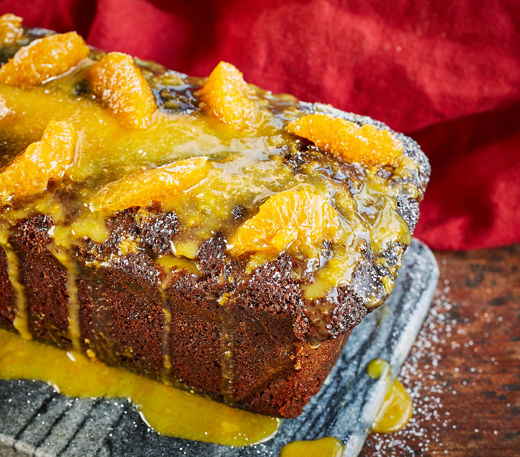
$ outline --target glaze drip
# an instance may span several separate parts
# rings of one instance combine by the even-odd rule
[[[234,405],[234,392],[233,387],[234,373],[233,350],[234,316],[230,306],[227,294],[223,294],[218,302],[221,307],[220,313],[221,317],[221,330],[220,334],[221,346],[221,391],[225,403],[229,405]]]
[[[283,447],[280,457],[343,457],[344,445],[340,440],[332,437],[325,437],[316,440],[308,441],[296,441],[289,443]]]
[[[71,341],[73,349],[78,352],[82,351],[81,335],[80,328],[80,312],[79,307],[77,281],[78,275],[77,266],[73,256],[69,248],[59,247],[53,242],[47,247],[64,268],[67,274],[66,283],[66,287],[68,298],[68,302],[67,306],[69,327],[69,337]],[[52,228],[50,234],[52,238]]]
[[[26,306],[25,289],[23,285],[20,281],[19,261],[16,254],[8,244],[2,244],[7,260],[7,264],[8,276],[15,294],[15,318],[13,322],[14,327],[23,338],[28,340],[33,338],[28,327]]]
[[[0,379],[20,379],[41,380],[49,383],[62,393],[69,396],[84,397],[130,398],[139,410],[147,423],[160,433],[175,437],[236,446],[247,446],[267,440],[275,434],[282,421],[278,419],[250,413],[215,402],[198,395],[153,381],[131,373],[125,370],[109,367],[75,352],[68,352],[32,341],[26,341],[13,333],[0,329]]]
[[[371,428],[371,432],[376,433],[388,433],[398,431],[405,427],[412,415],[413,409],[411,400],[405,388],[397,378],[392,380],[392,372],[390,364],[386,361],[382,359],[374,359],[367,365],[367,374],[374,379],[378,379],[383,376],[386,378],[386,387],[385,396]]]

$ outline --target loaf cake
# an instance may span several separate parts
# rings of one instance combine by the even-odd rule
[[[304,103],[289,95],[275,95],[246,83],[241,73],[231,64],[220,62],[207,78],[192,77],[116,52],[105,53],[87,46],[76,32],[57,34],[49,30],[24,28],[17,16],[3,15],[0,26],[0,326],[28,338],[84,353],[91,358],[195,391],[243,409],[280,417],[296,417],[319,389],[342,350],[353,327],[388,297],[418,218],[418,209],[430,172],[427,159],[414,141],[367,117],[343,112],[326,105]]]

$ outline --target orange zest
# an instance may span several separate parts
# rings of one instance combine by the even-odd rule
[[[77,134],[73,126],[66,122],[59,122],[51,121],[47,126],[40,141],[32,143],[5,168],[0,173],[0,204],[4,205],[14,197],[26,197],[43,191],[47,188],[49,180],[61,180],[67,173],[74,161],[77,141]]]
[[[92,203],[95,209],[103,209],[114,212],[133,207],[146,207],[153,203],[161,204],[170,201],[200,183],[208,174],[211,167],[206,157],[182,160],[156,168],[133,174],[122,179],[108,184],[97,193]]]
[[[293,251],[308,252],[317,247],[325,240],[335,240],[340,224],[337,212],[322,195],[314,194],[307,190],[289,190],[274,195],[261,205],[258,213],[253,217],[240,226],[232,238],[230,252],[236,255],[240,255],[249,252],[258,252],[262,251],[279,252],[289,249]]]
[[[296,120],[289,123],[286,128],[289,132],[312,141],[315,145],[348,162],[356,162],[371,166],[378,165],[393,165],[398,157],[402,155],[403,145],[388,131],[379,129],[372,125],[359,126],[353,122],[323,114],[312,114],[303,116]]]
[[[0,44],[9,44],[14,43],[20,39],[23,35],[23,29],[21,25],[23,19],[13,14],[5,14],[0,17]]]
[[[196,93],[202,101],[207,112],[218,119],[222,122],[238,129],[249,129],[253,128],[258,124],[259,116],[259,109],[256,103],[251,99],[252,91],[244,80],[241,72],[230,63],[220,62],[213,70],[201,89]]]
[[[156,102],[150,87],[140,70],[129,55],[117,52],[113,52],[106,55],[89,69],[87,77],[92,91],[112,112],[121,125],[130,129],[145,129],[152,125],[157,108]]]
[[[69,33],[51,35],[34,41],[18,50],[14,57],[0,68],[0,82],[17,86],[28,86],[41,84],[68,71],[89,54],[89,48],[81,37],[75,32],[67,32]]]

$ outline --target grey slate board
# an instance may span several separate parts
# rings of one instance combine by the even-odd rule
[[[117,399],[80,399],[64,397],[42,382],[16,381],[0,381],[0,457],[78,457],[144,457],[199,456],[212,457],[277,456],[284,445],[293,440],[316,439],[325,436],[335,436],[345,443],[345,457],[356,456],[360,451],[372,422],[384,397],[385,379],[373,380],[365,372],[366,366],[373,358],[383,358],[390,362],[393,373],[397,374],[411,347],[430,306],[438,278],[438,268],[432,252],[420,241],[414,240],[405,255],[395,288],[386,304],[367,317],[353,332],[339,360],[319,394],[313,398],[299,419],[285,420],[275,438],[263,444],[244,448],[235,448],[172,438],[159,435],[149,428],[128,401]]]

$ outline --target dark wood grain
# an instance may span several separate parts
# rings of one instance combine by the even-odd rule
[[[360,456],[432,456],[436,455],[493,457],[500,456],[520,456],[520,244],[509,247],[469,252],[436,252],[440,270],[439,285],[430,314],[399,376],[411,394],[414,402],[414,416],[407,429],[391,435],[371,434]]]

